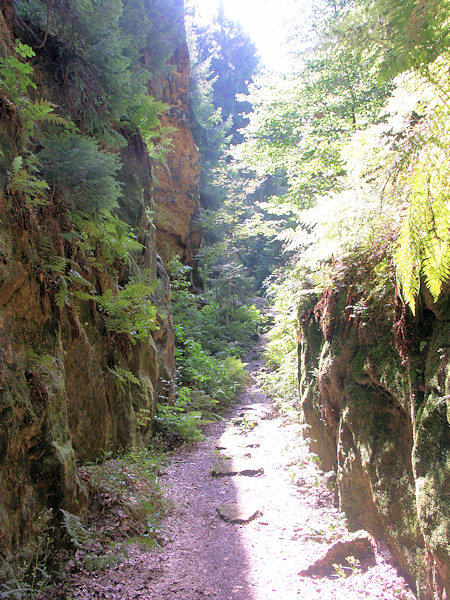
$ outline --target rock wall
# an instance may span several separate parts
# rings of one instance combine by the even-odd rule
[[[198,217],[199,208],[200,154],[192,136],[189,119],[188,95],[190,62],[183,24],[180,28],[184,34],[175,39],[176,49],[170,61],[174,68],[164,79],[151,84],[150,88],[155,97],[169,105],[169,110],[163,115],[162,126],[171,129],[172,148],[164,165],[154,164],[153,172],[155,181],[154,196],[154,211],[157,247],[164,261],[168,260],[175,254],[179,255],[183,263],[192,265],[195,261],[195,253],[200,247],[202,239],[202,230]],[[183,14],[181,7],[177,19],[183,23]]]
[[[421,599],[444,598],[444,587],[449,595],[449,542],[448,483],[450,479],[450,433],[449,424],[450,372],[448,364],[450,307],[448,291],[436,305],[428,298],[422,298],[420,313],[415,319],[393,294],[365,310],[351,283],[335,291],[329,290],[320,298],[313,292],[306,295],[300,309],[299,368],[302,418],[307,427],[312,449],[321,458],[325,470],[336,470],[340,509],[345,510],[352,528],[364,528],[387,543],[393,556]]]
[[[149,273],[157,283],[150,299],[156,307],[156,327],[146,339],[133,340],[126,335],[108,330],[101,307],[92,299],[75,298],[70,302],[57,302],[62,279],[54,264],[70,264],[70,275],[83,277],[100,294],[109,289],[115,294],[131,279],[126,263],[113,272],[103,272],[86,262],[70,237],[71,225],[58,193],[53,191],[42,206],[31,206],[2,192],[0,199],[1,220],[0,225],[0,564],[23,545],[38,528],[39,516],[50,511],[57,516],[60,508],[80,515],[87,503],[87,493],[77,475],[77,462],[96,460],[106,452],[118,452],[132,445],[145,445],[152,436],[152,419],[157,401],[171,401],[174,391],[174,342],[170,304],[170,285],[162,263],[156,252],[156,233],[149,217],[153,210],[154,181],[148,152],[139,134],[124,129],[120,131],[128,143],[121,151],[120,179],[123,192],[118,215],[135,230],[143,251],[135,252],[134,263],[139,273]],[[14,146],[14,134],[21,126],[14,107],[0,96],[0,138],[3,150]],[[18,33],[14,31],[12,7],[8,1],[0,0],[0,45],[7,54]],[[56,102],[54,78],[48,86],[49,66],[38,55],[34,69],[46,95]],[[191,173],[192,204],[195,208],[196,170]],[[180,176],[173,196],[178,197],[187,181]],[[175,94],[174,105],[178,103],[178,92],[167,84],[169,90],[164,97],[170,101],[171,90]],[[184,223],[180,223],[179,239],[187,240]],[[166,181],[165,194],[169,195],[172,178]],[[183,55],[180,71],[189,67]]]

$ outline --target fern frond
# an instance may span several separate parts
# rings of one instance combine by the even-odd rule
[[[13,177],[17,175],[21,170],[23,166],[23,156],[16,156],[12,162],[11,164],[11,168],[10,170]]]

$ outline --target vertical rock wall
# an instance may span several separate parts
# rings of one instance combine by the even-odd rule
[[[184,264],[193,264],[196,251],[201,246],[202,232],[198,217],[199,205],[200,155],[191,132],[189,120],[188,94],[190,65],[188,49],[185,37],[184,25],[179,24],[183,34],[175,40],[176,48],[170,62],[174,67],[167,77],[152,84],[151,91],[156,98],[168,104],[169,110],[163,115],[162,126],[176,129],[170,136],[172,140],[172,150],[168,155],[165,165],[154,164],[153,174],[155,182],[154,195],[154,210],[158,251],[165,262],[175,254],[179,255]],[[183,14],[181,4],[177,16],[178,22],[183,23]]]
[[[450,479],[450,412],[449,327],[450,316],[448,294],[436,305],[424,298],[421,314],[415,319],[401,308],[397,298],[389,298],[384,305],[374,306],[364,314],[354,310],[357,300],[350,285],[338,292],[328,291],[320,298],[312,292],[300,309],[299,373],[302,417],[308,426],[312,449],[321,457],[325,470],[336,469],[340,505],[354,528],[364,528],[387,542],[393,555],[421,599],[443,598],[444,588],[449,585],[449,542],[448,483]]]
[[[135,229],[143,250],[133,257],[139,272],[151,273],[157,284],[151,300],[157,306],[156,327],[146,340],[131,340],[125,335],[108,331],[101,309],[93,300],[78,299],[62,305],[56,299],[59,283],[52,266],[47,261],[50,248],[53,259],[70,260],[71,270],[86,279],[100,295],[109,288],[115,293],[129,281],[126,264],[114,275],[88,266],[69,239],[71,227],[58,193],[51,194],[44,206],[30,207],[3,194],[0,198],[1,221],[0,226],[0,562],[18,549],[33,533],[41,515],[51,510],[55,516],[61,509],[80,514],[86,504],[87,496],[77,474],[76,462],[97,459],[106,451],[118,452],[134,444],[143,445],[152,437],[152,419],[157,401],[172,401],[175,377],[174,342],[170,304],[170,287],[167,275],[156,251],[156,235],[164,236],[160,228],[156,234],[149,216],[153,211],[154,178],[146,147],[138,134],[122,129],[127,145],[121,152],[122,169],[120,175],[123,193],[118,215]],[[158,202],[171,204],[171,197],[189,204],[181,218],[172,226],[173,210],[165,214],[168,227],[184,249],[184,258],[189,260],[194,246],[192,228],[186,227],[196,209],[196,193],[199,175],[196,150],[189,133],[183,94],[173,74],[167,82],[161,81],[164,99],[173,106],[167,119],[176,118],[184,128],[177,135],[174,156],[169,158],[171,176],[164,179],[165,169],[159,169]],[[0,101],[0,138],[3,149],[14,145],[14,132],[21,127],[15,109],[1,96]],[[13,11],[8,1],[2,0],[0,18],[0,46],[8,53],[17,34],[12,29]],[[188,81],[188,66],[185,41],[181,40],[174,56],[177,77],[181,82]],[[57,104],[51,66],[45,65],[38,74],[39,81],[46,87],[46,77],[51,77],[45,93]],[[136,378],[123,381],[117,375],[121,369]],[[178,12],[182,15],[182,2],[177,2]]]

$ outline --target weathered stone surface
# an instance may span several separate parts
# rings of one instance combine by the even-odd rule
[[[227,476],[242,475],[251,477],[261,475],[264,473],[264,469],[251,459],[243,459],[234,458],[230,459],[223,459],[218,461],[214,466],[212,472],[214,476]]]
[[[304,576],[322,577],[336,574],[335,564],[345,567],[350,567],[346,557],[354,557],[359,563],[362,570],[366,569],[370,566],[374,565],[376,561],[374,547],[369,534],[364,531],[357,531],[346,539],[335,542],[326,552],[326,553],[306,569],[300,572],[299,575]]]
[[[246,502],[244,501],[240,503],[230,503],[222,504],[217,507],[217,512],[224,521],[236,524],[246,524],[263,514],[263,508],[257,505],[253,502]]]
[[[176,29],[175,49],[171,62],[175,67],[172,73],[168,74],[164,79],[151,84],[151,91],[155,97],[170,106],[162,118],[163,127],[175,128],[172,138],[172,150],[167,156],[167,163],[163,166],[157,163],[152,166],[155,178],[154,197],[154,216],[158,251],[165,262],[177,253],[185,264],[193,264],[195,253],[201,244],[202,232],[198,216],[199,206],[200,155],[190,130],[188,98],[190,62],[184,29],[181,25]],[[180,24],[184,22],[183,5],[180,1],[178,19]]]
[[[59,306],[55,296],[62,287],[50,264],[53,259],[63,261],[84,278],[99,295],[109,288],[114,293],[131,279],[128,267],[117,261],[117,274],[113,275],[83,260],[82,254],[69,239],[70,224],[57,190],[39,210],[29,209],[21,199],[0,197],[0,402],[0,562],[23,545],[35,532],[39,514],[50,510],[57,516],[60,508],[77,514],[86,507],[86,492],[77,474],[76,461],[96,460],[105,451],[123,450],[133,444],[144,444],[151,438],[156,401],[172,398],[175,367],[168,278],[157,256],[154,228],[148,217],[153,208],[153,183],[149,154],[140,135],[121,129],[127,144],[121,151],[122,168],[119,174],[123,195],[119,203],[119,216],[135,230],[143,249],[136,252],[134,276],[148,273],[160,283],[151,300],[157,307],[158,329],[133,345],[127,336],[108,331],[103,314],[95,302],[73,298]],[[13,104],[7,111],[0,110],[1,173],[17,153],[16,138],[22,127]],[[54,71],[60,67],[50,63],[44,47],[34,61],[36,81],[45,88],[44,97],[60,105],[63,92]],[[9,0],[0,0],[0,46],[8,53],[14,44],[6,39],[12,30],[14,10]],[[117,375],[120,369],[131,372],[140,382],[121,385]],[[179,68],[187,78],[185,55]]]
[[[225,450],[230,453],[237,452],[241,452],[246,449],[251,448],[256,448],[260,447],[260,442],[254,439],[239,435],[240,434],[224,434],[216,444],[215,447],[219,450]]]
[[[312,449],[321,459],[325,470],[336,470],[340,508],[345,511],[353,528],[363,528],[385,540],[410,583],[424,600],[442,596],[442,589],[448,584],[450,567],[449,542],[448,497],[450,433],[448,407],[449,385],[448,347],[450,316],[448,289],[436,306],[428,297],[428,307],[416,322],[404,317],[402,325],[410,339],[402,341],[403,360],[396,346],[394,320],[402,318],[392,310],[394,298],[379,307],[360,324],[348,317],[348,288],[339,293],[328,292],[321,300],[313,293],[304,296],[300,320],[299,371],[302,417]]]

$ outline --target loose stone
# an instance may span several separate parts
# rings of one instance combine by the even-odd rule
[[[235,524],[245,524],[255,519],[263,514],[263,508],[252,505],[247,505],[239,503],[225,503],[227,504],[222,504],[217,507],[217,511],[220,516],[225,522],[229,522]]]
[[[252,460],[248,459],[238,459],[234,458],[232,459],[226,459],[218,461],[213,468],[212,474],[217,477],[222,476],[232,476],[237,475],[250,476],[250,477],[264,474],[264,469]]]

